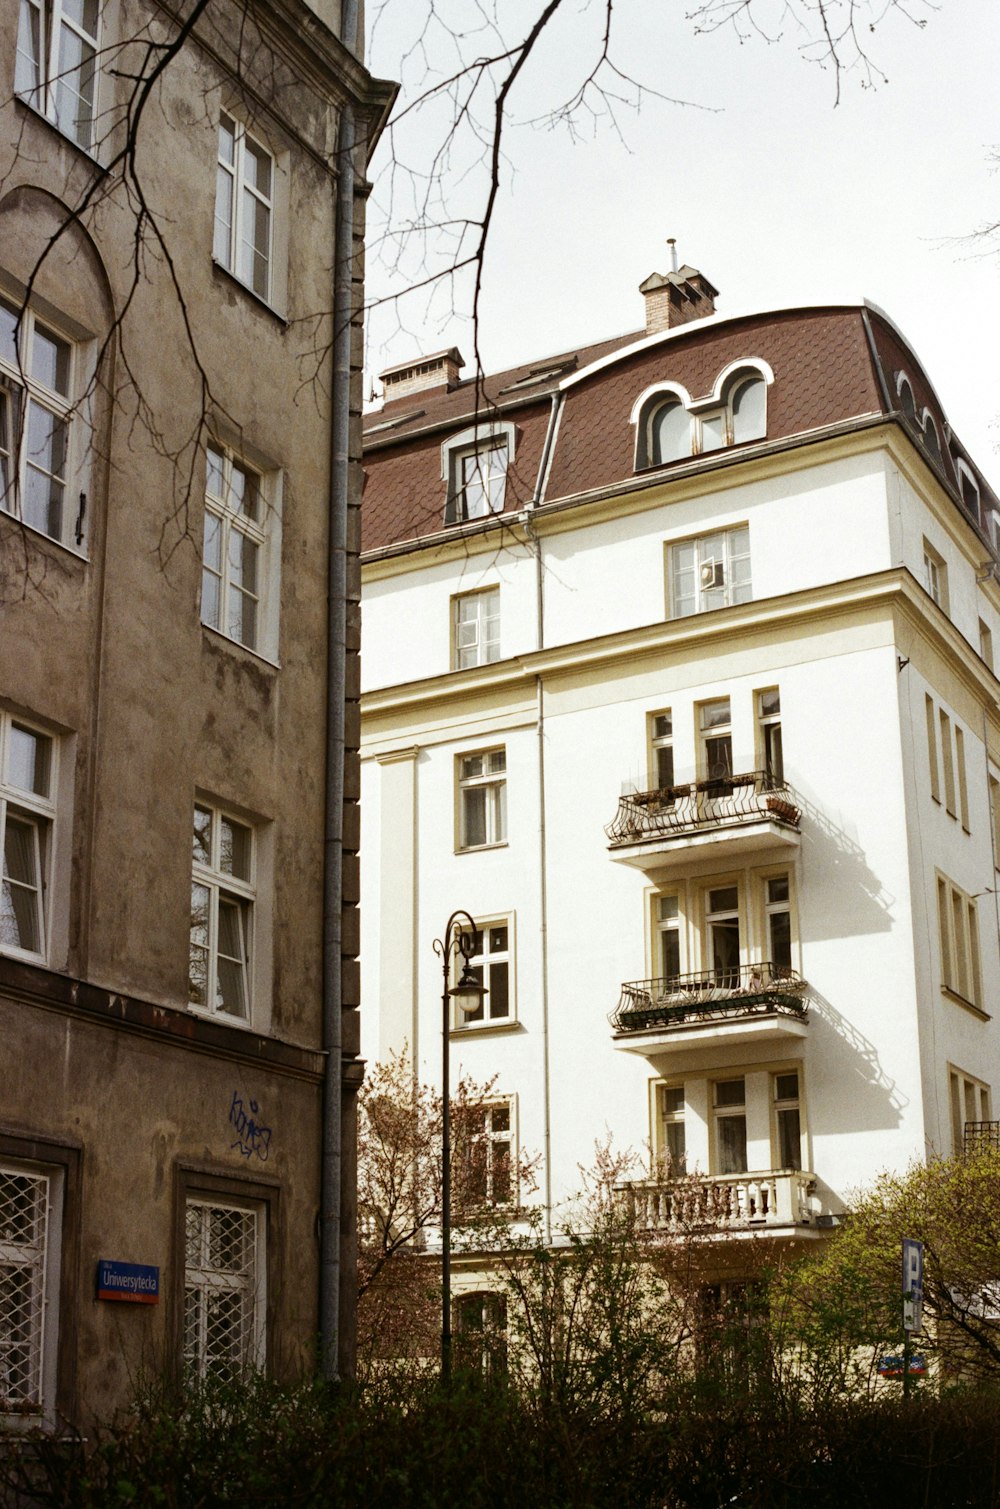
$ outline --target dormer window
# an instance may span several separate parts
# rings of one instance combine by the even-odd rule
[[[677,384],[660,385],[644,394],[633,409],[632,421],[637,424],[636,469],[660,465],[765,438],[767,385],[774,378],[766,364],[754,362],[751,366],[741,362],[725,369],[719,376],[712,394],[703,399],[694,400]]]
[[[465,431],[446,442],[442,448],[442,472],[447,484],[445,524],[456,524],[484,518],[503,512],[505,498],[508,466],[513,452],[514,428],[509,424],[503,424],[484,430],[475,428]]]

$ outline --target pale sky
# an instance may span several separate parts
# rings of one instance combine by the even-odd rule
[[[890,81],[865,89],[857,72],[844,78],[835,108],[833,75],[802,59],[793,30],[773,45],[757,36],[741,44],[731,31],[699,36],[685,17],[695,0],[617,0],[614,11],[619,65],[687,106],[648,98],[639,111],[621,110],[622,142],[611,127],[577,113],[578,140],[567,129],[514,128],[485,269],[479,343],[487,370],[496,370],[641,327],[644,307],[637,286],[650,272],[670,270],[666,237],[676,236],[679,257],[700,269],[718,288],[720,313],[869,297],[896,322],[926,368],[951,424],[996,488],[1000,489],[1000,244],[968,239],[1000,212],[1000,171],[990,163],[990,148],[1000,149],[995,73],[1000,53],[1000,4],[995,0],[940,0],[936,10],[913,0],[922,29],[891,8],[865,40]],[[468,282],[449,293],[412,295],[399,309],[377,309],[370,319],[368,372],[455,343],[471,365],[473,350]],[[600,0],[570,0],[511,102],[513,118],[520,120],[571,93],[591,64]],[[412,32],[418,0],[385,0],[368,62],[382,77],[414,78],[424,65]],[[413,245],[397,271],[387,268],[376,243],[388,190],[386,140],[372,163],[376,187],[370,219],[376,240],[368,260],[369,295],[382,297],[421,275]],[[483,182],[479,152],[467,148],[446,180],[449,217],[478,210]],[[440,139],[440,120],[398,136],[398,153],[426,163],[427,145]],[[543,0],[498,0],[511,39],[523,32]],[[441,30],[427,39],[430,64],[451,72],[455,52]],[[481,0],[438,0],[439,13],[474,19]],[[396,175],[396,212],[406,214],[405,185]],[[468,42],[469,57],[490,46],[485,34]],[[783,10],[782,0],[763,0],[773,18]]]

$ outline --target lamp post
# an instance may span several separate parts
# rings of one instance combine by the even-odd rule
[[[451,1233],[450,1047],[450,999],[455,999],[464,1012],[469,1013],[478,1009],[487,991],[468,962],[477,928],[475,921],[467,911],[459,908],[450,916],[442,939],[434,939],[434,948],[442,960],[443,979],[442,996],[442,1217],[441,1221],[442,1257],[441,1378],[447,1383],[451,1374],[451,1292],[450,1253]],[[459,954],[464,962],[458,983],[450,986],[451,962]]]

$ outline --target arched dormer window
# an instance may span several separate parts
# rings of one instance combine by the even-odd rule
[[[929,411],[925,408],[921,427],[923,444],[929,455],[935,459],[940,459],[941,453],[941,448],[936,425]]]
[[[739,380],[732,390],[730,402],[732,421],[732,444],[738,444],[766,437],[766,381],[762,375],[754,373]]]
[[[900,410],[904,415],[917,424],[916,408],[911,385],[905,373],[901,371],[896,374],[896,384]]]
[[[654,409],[649,422],[649,464],[658,465],[677,460],[691,454],[691,417],[686,407],[678,397],[671,397]]]
[[[773,372],[765,362],[753,358],[730,364],[720,373],[712,393],[703,399],[692,400],[679,384],[664,384],[648,390],[635,403],[631,417],[636,426],[636,469],[660,465],[765,438],[767,431],[766,413],[768,384],[773,381]]]

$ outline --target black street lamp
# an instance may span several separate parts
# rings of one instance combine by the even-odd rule
[[[450,999],[455,999],[466,1014],[479,1010],[487,990],[468,962],[478,928],[470,913],[460,908],[449,917],[443,940],[434,940],[434,949],[442,959],[443,975],[442,1004],[442,1217],[441,1221],[442,1257],[441,1378],[447,1382],[451,1374],[451,1168],[450,1119]],[[452,959],[460,955],[463,961],[461,976],[455,985],[450,985]]]

